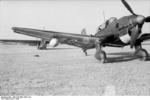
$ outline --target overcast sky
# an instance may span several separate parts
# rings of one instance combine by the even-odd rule
[[[88,33],[90,34],[94,34],[98,26],[104,22],[104,20],[103,11],[105,14],[105,18],[107,19],[111,17],[115,17],[119,18],[123,16],[130,15],[130,13],[124,6],[121,2],[121,0],[69,0],[18,0],[1,0],[0,3],[0,39],[34,39],[32,38],[26,37],[26,36],[14,33],[11,29],[11,27],[17,26],[18,27],[22,27],[40,29],[59,31],[63,32],[80,33],[80,32],[82,28],[86,28]],[[144,15],[145,16],[149,16],[150,14],[150,0],[126,0],[130,5],[134,11],[135,13]],[[150,24],[145,24],[143,28],[143,32],[150,32]]]

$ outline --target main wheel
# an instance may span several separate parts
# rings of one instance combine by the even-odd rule
[[[142,49],[137,49],[135,53],[136,56],[142,61],[146,61],[148,57],[148,52],[144,49],[140,48]]]
[[[42,46],[38,46],[38,50],[43,50],[45,48]]]
[[[38,48],[37,46],[38,50],[44,50],[48,47],[47,46],[46,44],[38,44]]]
[[[106,61],[106,53],[103,51],[96,51],[95,56],[95,58],[101,62],[101,63],[105,63]]]

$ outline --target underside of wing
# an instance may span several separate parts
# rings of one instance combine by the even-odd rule
[[[143,42],[147,40],[150,40],[150,33],[143,33],[138,40],[141,42]]]

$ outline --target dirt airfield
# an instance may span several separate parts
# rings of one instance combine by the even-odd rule
[[[37,50],[35,46],[9,45],[0,45],[0,95],[32,95],[32,96],[36,95],[40,96],[42,95],[46,96],[55,95],[82,95],[87,96],[112,95],[150,95],[150,59],[147,61],[140,61],[135,57],[133,56],[134,50],[132,50],[128,47],[122,48],[113,48],[107,47],[103,49],[107,52],[108,62],[104,64],[99,63],[94,57],[95,49],[88,51],[88,56],[85,56],[81,50],[81,49],[70,46],[64,45],[60,45],[55,48],[48,48],[48,50]],[[144,45],[143,48],[147,49],[150,54],[150,45]]]

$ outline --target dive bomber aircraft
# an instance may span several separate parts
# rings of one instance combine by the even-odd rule
[[[146,17],[142,16],[144,15],[139,15],[133,12],[133,11],[129,5],[125,0],[121,0],[121,1],[124,5],[130,12],[132,15],[121,17],[123,18],[118,19],[114,17],[111,17],[111,18],[107,20],[101,25],[99,27],[95,35],[86,35],[86,32],[84,28],[82,32],[81,33],[83,34],[79,34],[60,32],[50,31],[34,29],[27,28],[15,27],[12,28],[14,32],[34,37],[41,38],[41,42],[37,43],[39,44],[38,47],[40,49],[44,49],[48,43],[54,47],[58,45],[59,43],[71,45],[82,48],[84,53],[87,55],[87,54],[86,50],[96,48],[95,58],[101,62],[103,63],[107,62],[106,52],[101,49],[106,46],[117,47],[123,47],[129,45],[130,45],[131,48],[135,48],[135,56],[139,57],[139,59],[144,61],[147,60],[148,56],[148,52],[144,49],[142,47],[141,43],[146,40],[150,39],[150,33],[142,33],[142,27],[145,22],[150,22],[150,16]]]

